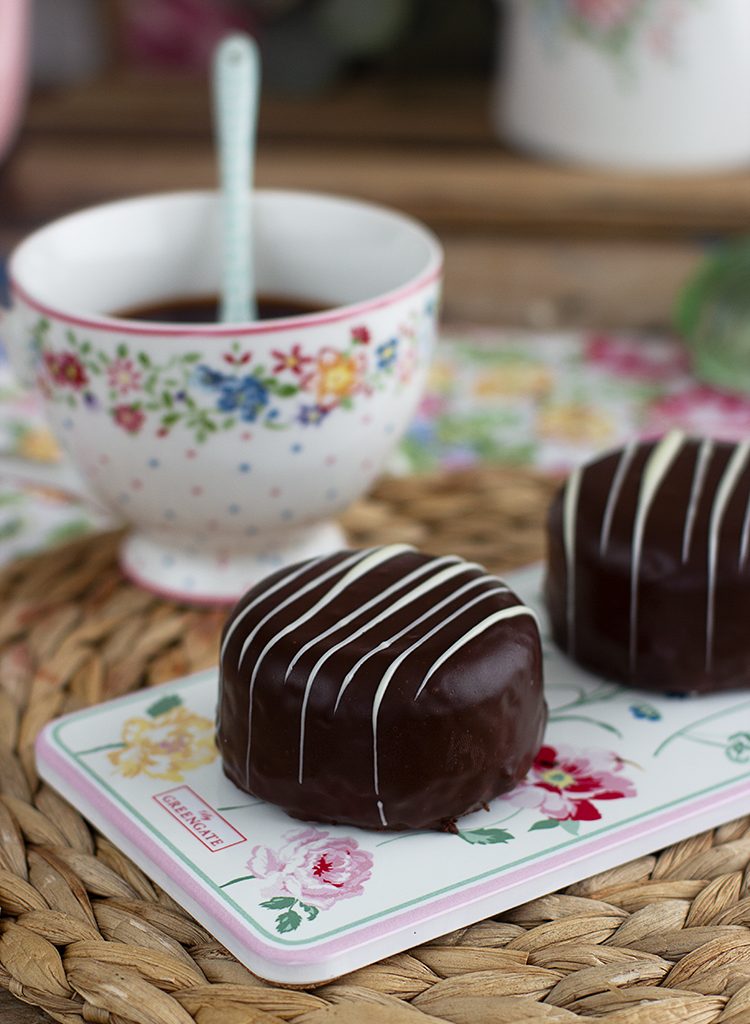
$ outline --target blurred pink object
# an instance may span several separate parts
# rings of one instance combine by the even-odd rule
[[[204,70],[209,64],[213,50],[222,37],[235,29],[252,30],[250,19],[241,17],[231,5],[223,1],[208,3],[204,0],[127,0],[125,7],[125,45],[130,58],[137,64],[186,70]]]
[[[594,333],[585,345],[584,356],[586,362],[598,365],[621,378],[637,379],[646,382],[667,382],[679,375],[687,374],[689,367],[689,357],[684,345],[676,339],[668,338],[654,340],[648,345],[643,344],[640,338],[602,333]]]
[[[644,434],[648,436],[660,435],[670,429],[676,428],[690,434],[734,441],[745,440],[750,433],[750,398],[744,395],[729,394],[705,385],[688,384],[685,388],[675,393],[665,395],[652,404],[647,413]]]
[[[26,90],[30,9],[30,0],[1,0],[0,5],[0,161],[5,156],[14,138],[19,122]]]
[[[575,14],[590,23],[592,27],[606,31],[614,28],[626,22],[632,15],[636,7],[640,4],[641,0],[572,0],[571,7]]]

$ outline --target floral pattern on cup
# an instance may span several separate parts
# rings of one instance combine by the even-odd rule
[[[183,781],[186,773],[213,762],[218,755],[214,739],[214,722],[183,707],[179,696],[164,697],[148,708],[146,717],[129,718],[124,724],[120,743],[109,746],[110,752],[106,755],[116,772],[127,778],[132,778],[141,774],[151,778],[179,782]],[[81,754],[92,753],[104,748],[94,748]]]
[[[199,352],[180,353],[160,363],[146,351],[121,340],[114,356],[71,329],[66,332],[67,349],[54,349],[49,339],[49,322],[41,317],[32,332],[37,355],[38,385],[46,398],[74,409],[85,406],[93,410],[104,409],[123,434],[135,436],[149,429],[162,438],[179,428],[193,435],[195,442],[203,443],[212,435],[245,424],[255,424],[268,429],[283,430],[295,424],[316,428],[335,410],[351,411],[393,381],[397,388],[410,382],[416,368],[416,332],[410,324],[402,327],[399,336],[375,342],[365,325],[354,327],[344,348],[327,346],[307,352],[300,343],[271,351],[270,365],[234,341],[221,355],[221,367],[206,364]]]
[[[261,893],[264,898],[260,906],[271,911],[280,911],[275,920],[276,930],[281,933],[297,930],[304,918],[312,922],[320,911],[330,910],[338,901],[362,895],[372,872],[373,856],[360,848],[357,841],[349,837],[331,837],[328,832],[309,827],[290,830],[284,834],[285,843],[279,850],[256,844],[246,865],[253,877],[267,882]]]
[[[668,60],[675,55],[678,29],[690,6],[694,5],[695,0],[536,0],[539,15],[546,30],[554,29],[583,42],[618,60],[625,60],[639,45],[655,56]]]

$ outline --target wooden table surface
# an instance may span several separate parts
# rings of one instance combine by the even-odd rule
[[[437,231],[446,247],[446,319],[495,324],[645,327],[668,325],[676,293],[713,238],[750,229],[750,173],[687,178],[619,176],[548,166],[506,151],[491,134],[487,83],[400,83],[387,81],[355,85],[315,100],[268,99],[262,106],[258,185],[342,192],[390,204],[423,219]],[[68,91],[34,96],[19,144],[0,174],[0,256],[29,230],[50,218],[87,204],[127,194],[175,188],[213,187],[214,179],[208,100],[203,83],[117,76]],[[37,1024],[47,1018],[0,991],[0,1020],[5,1024]]]

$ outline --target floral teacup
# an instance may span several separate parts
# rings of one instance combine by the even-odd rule
[[[435,337],[442,254],[435,236],[410,218],[370,204],[317,194],[267,191],[256,194],[253,211],[258,292],[317,301],[327,311],[253,323],[204,325],[151,323],[115,318],[111,312],[174,298],[217,293],[220,261],[219,200],[213,192],[169,193],[114,202],[65,217],[34,233],[17,248],[10,260],[12,306],[4,332],[18,374],[41,390],[53,429],[97,499],[133,526],[120,552],[124,572],[151,590],[189,600],[228,603],[263,575],[286,563],[335,549],[344,542],[334,517],[370,485],[405,429],[420,396]]]

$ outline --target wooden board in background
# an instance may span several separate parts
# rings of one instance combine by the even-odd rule
[[[696,176],[616,175],[548,164],[506,151],[493,135],[489,81],[402,81],[386,78],[345,85],[316,98],[265,97],[261,111],[260,184],[344,192],[393,204],[430,222],[436,229],[545,234],[685,236],[750,230],[750,171]],[[24,140],[5,175],[6,192],[24,192],[34,209],[50,209],[65,194],[71,207],[80,203],[80,187],[97,183],[99,196],[213,183],[214,174],[207,84],[201,81],[128,74],[116,75],[62,92],[35,95],[28,111]]]

